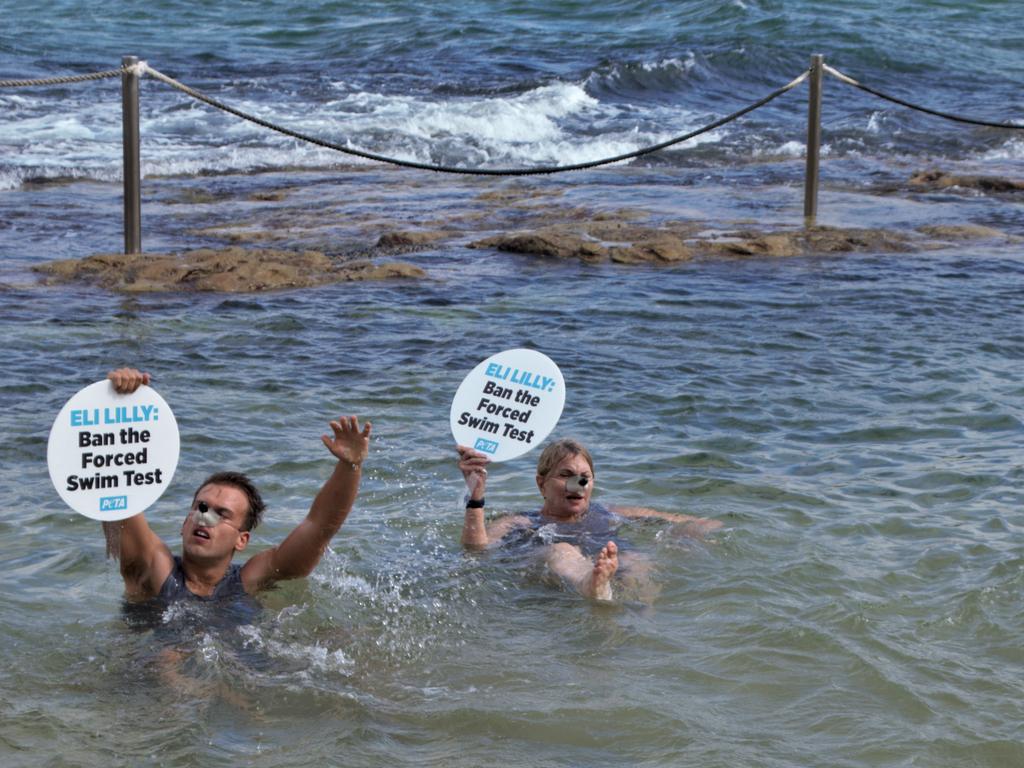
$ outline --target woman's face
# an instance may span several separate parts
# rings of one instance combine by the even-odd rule
[[[545,501],[541,512],[552,517],[571,517],[582,514],[589,508],[591,495],[594,485],[593,472],[585,458],[579,454],[565,457],[544,477],[538,475],[536,479],[538,487]],[[587,481],[583,487],[567,486],[567,481],[576,476]]]

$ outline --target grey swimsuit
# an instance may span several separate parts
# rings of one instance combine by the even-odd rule
[[[210,596],[197,595],[188,590],[180,556],[174,556],[173,568],[155,597],[140,603],[124,602],[123,613],[129,625],[139,629],[168,628],[169,608],[179,605],[187,610],[174,612],[175,622],[182,630],[187,626],[224,629],[237,627],[255,622],[261,610],[259,603],[245,591],[241,576],[242,565],[232,564]]]
[[[578,546],[583,554],[589,557],[596,555],[609,541],[615,542],[621,550],[628,543],[616,534],[625,520],[600,504],[592,502],[587,512],[580,520],[571,522],[555,522],[545,520],[538,509],[524,514],[530,521],[529,526],[514,529],[506,536],[502,547],[513,547],[527,544],[534,545],[548,545],[560,542],[565,542]]]

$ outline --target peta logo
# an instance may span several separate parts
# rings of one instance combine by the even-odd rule
[[[123,510],[127,509],[127,496],[112,496],[110,497],[101,497],[99,500],[99,511],[104,512]]]

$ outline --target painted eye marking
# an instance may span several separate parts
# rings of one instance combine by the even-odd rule
[[[199,501],[196,506],[193,512],[195,518],[199,525],[206,527],[213,527],[219,524],[226,515],[223,510],[212,510],[208,503],[204,501]]]
[[[572,475],[567,478],[566,483],[566,488],[569,493],[580,494],[588,485],[591,479],[585,475]]]

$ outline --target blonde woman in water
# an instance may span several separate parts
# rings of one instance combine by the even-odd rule
[[[540,455],[536,473],[536,482],[543,503],[538,510],[522,514],[500,515],[488,523],[485,519],[485,490],[490,459],[484,453],[458,445],[459,465],[468,489],[461,541],[466,549],[480,550],[499,544],[526,543],[539,547],[538,553],[551,575],[590,599],[605,601],[612,599],[612,584],[618,571],[643,568],[642,556],[623,550],[623,540],[616,534],[627,519],[656,518],[683,525],[682,531],[688,535],[700,537],[721,527],[718,521],[633,506],[605,506],[591,500],[595,484],[594,462],[590,453],[581,443],[571,439],[561,439],[548,445]]]

